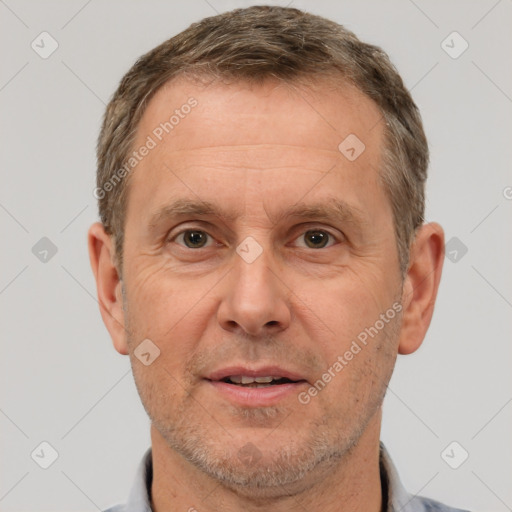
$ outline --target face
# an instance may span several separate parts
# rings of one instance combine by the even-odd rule
[[[397,354],[402,288],[391,207],[379,179],[383,130],[377,106],[349,85],[335,92],[324,84],[310,88],[273,83],[255,86],[239,84],[201,86],[182,81],[161,89],[149,104],[138,129],[136,148],[146,143],[149,135],[157,143],[131,174],[126,218],[123,277],[125,325],[129,334],[123,342],[131,358],[136,383],[145,408],[159,436],[173,449],[196,467],[231,486],[269,487],[295,483],[315,468],[327,467],[348,453],[376,418]],[[148,338],[161,352],[147,367],[134,354],[140,343]],[[179,120],[167,134],[156,129],[180,108]],[[355,134],[365,147],[349,144],[344,153],[337,148],[349,134]],[[198,103],[191,108],[181,108],[191,96]],[[266,377],[282,378],[268,383]]]

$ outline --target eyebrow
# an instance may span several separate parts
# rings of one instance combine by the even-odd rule
[[[151,218],[149,224],[150,229],[156,228],[162,221],[187,216],[214,216],[219,218],[224,221],[232,222],[239,216],[241,212],[228,212],[221,206],[207,201],[183,199],[178,199],[158,210]]]
[[[298,202],[269,218],[273,224],[289,219],[318,220],[330,220],[334,219],[344,223],[348,223],[359,229],[364,228],[368,223],[363,210],[351,205],[344,201],[333,197],[327,197],[322,202],[310,203]],[[172,219],[189,216],[209,216],[218,218],[224,222],[233,222],[244,212],[238,211],[228,211],[220,205],[208,201],[184,199],[178,199],[163,207],[152,216],[149,223],[149,229],[154,229],[162,222]]]
[[[327,197],[320,202],[312,203],[297,202],[293,205],[282,212],[278,213],[271,221],[275,223],[290,218],[308,220],[332,220],[332,219],[351,224],[358,228],[362,228],[368,223],[362,210],[354,206],[350,205],[345,201],[334,197]]]

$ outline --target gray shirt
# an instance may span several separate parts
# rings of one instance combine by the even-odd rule
[[[395,467],[382,442],[380,448],[380,469],[385,512],[469,512],[460,509],[456,509],[430,499],[409,494],[402,485]],[[150,504],[150,497],[152,478],[152,452],[150,447],[146,452],[138,468],[135,480],[128,500],[126,504],[113,506],[103,512],[152,512]]]

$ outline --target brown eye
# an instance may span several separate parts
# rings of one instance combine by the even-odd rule
[[[327,244],[331,235],[325,231],[319,230],[308,230],[304,235],[306,244],[309,248],[313,248],[315,249],[320,248],[324,248]]]
[[[205,246],[208,240],[208,234],[203,231],[197,230],[186,230],[179,234],[177,238],[182,237],[184,244],[189,248],[201,248]]]

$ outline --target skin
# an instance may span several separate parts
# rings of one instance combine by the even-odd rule
[[[378,463],[382,400],[398,353],[409,354],[420,346],[431,320],[442,268],[444,236],[441,226],[432,222],[417,230],[406,276],[400,274],[391,206],[378,177],[384,131],[378,106],[349,84],[335,91],[319,81],[314,88],[273,82],[258,85],[194,84],[183,79],[168,84],[152,98],[140,123],[135,148],[142,144],[153,130],[192,95],[199,103],[137,166],[130,177],[122,276],[114,264],[113,241],[98,222],[89,229],[89,249],[103,318],[118,353],[130,356],[136,385],[151,422],[153,461],[152,505],[154,510],[249,511],[322,510],[380,511],[383,507]],[[269,407],[238,406],[219,393],[204,377],[214,370],[237,363],[253,369],[273,363],[297,372],[307,380],[299,390],[308,390],[366,328],[372,326],[395,303],[403,308],[308,404],[301,404],[295,392]],[[163,218],[150,228],[154,215],[177,199],[208,201],[221,206],[232,218],[213,214]],[[279,217],[280,213],[297,203],[327,205],[332,198],[342,200],[353,216],[315,218]],[[352,132],[365,143],[365,150],[353,163],[340,153],[337,146]],[[133,352],[147,337],[160,348],[160,356],[149,366],[142,365]],[[262,249],[261,255],[249,264],[235,250],[250,235]],[[182,234],[185,229],[197,231],[205,245],[198,247]],[[250,463],[240,455],[248,446],[256,455]]]

